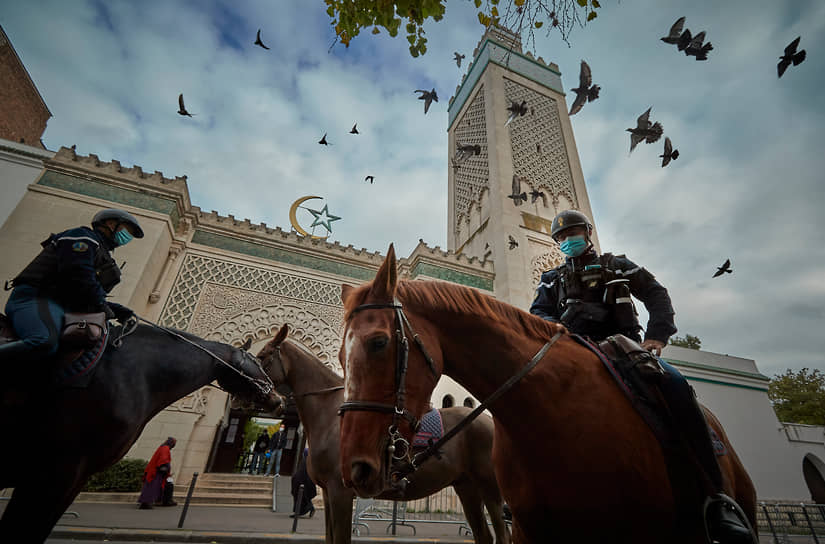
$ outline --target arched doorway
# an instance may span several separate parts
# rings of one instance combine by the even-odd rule
[[[817,504],[825,504],[825,463],[813,454],[809,453],[803,458],[803,475],[806,483],[811,494],[811,499]]]
[[[453,396],[448,394],[443,397],[442,404],[442,408],[446,408],[453,407],[455,403]]]

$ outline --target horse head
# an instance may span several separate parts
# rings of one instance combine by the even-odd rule
[[[276,388],[281,386],[286,383],[286,374],[281,357],[281,345],[287,337],[288,333],[288,325],[283,324],[273,339],[268,342],[259,352],[256,356],[261,362],[262,367],[266,372],[274,384]]]
[[[418,319],[402,305],[403,284],[399,285],[394,248],[390,245],[387,255],[373,281],[357,288],[342,286],[342,299],[345,308],[343,344],[338,356],[345,375],[345,400],[341,408],[341,438],[340,445],[342,474],[345,484],[356,489],[359,496],[375,496],[391,485],[390,467],[393,459],[408,458],[410,444],[417,426],[417,421],[428,409],[431,394],[443,367],[439,360],[429,355],[441,355],[432,326]]]
[[[218,378],[219,384],[241,400],[249,402],[271,412],[277,417],[283,410],[286,404],[283,398],[275,390],[269,377],[262,367],[260,361],[246,350],[251,346],[251,337],[239,348],[231,347],[228,361],[231,369],[220,364]]]

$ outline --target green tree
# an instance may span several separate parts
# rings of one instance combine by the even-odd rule
[[[683,347],[691,349],[701,349],[701,340],[697,337],[686,333],[685,337],[681,337],[677,336],[672,337],[669,342],[672,345]]]
[[[382,28],[394,38],[404,22],[410,53],[414,58],[427,52],[425,33],[423,27],[426,20],[440,21],[445,13],[447,0],[324,0],[338,40],[346,46],[363,30],[372,27],[371,34],[379,34]],[[479,23],[486,28],[492,25],[503,26],[524,37],[528,45],[535,49],[535,31],[545,28],[548,35],[552,31],[558,31],[567,44],[571,30],[576,26],[580,27],[597,17],[597,9],[601,7],[599,0],[467,0],[473,2],[476,8]]]
[[[807,367],[795,372],[789,368],[784,374],[774,376],[771,380],[768,387],[768,395],[772,402],[775,411],[780,421],[784,422],[817,425],[825,425],[825,374],[817,369],[810,371]]]

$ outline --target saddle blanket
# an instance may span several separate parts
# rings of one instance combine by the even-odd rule
[[[431,440],[434,442],[440,439],[444,434],[443,421],[439,410],[433,409],[425,414],[422,418],[420,423],[419,430],[413,438],[412,447],[417,448],[427,447]]]
[[[103,354],[107,345],[109,337],[109,327],[107,327],[99,340],[93,347],[83,351],[76,357],[66,360],[61,357],[62,351],[58,353],[59,362],[51,373],[51,384],[55,387],[59,388],[64,387],[83,388],[87,386],[93,374],[93,370],[95,369]]]

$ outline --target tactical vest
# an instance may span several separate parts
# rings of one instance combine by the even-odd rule
[[[573,332],[597,339],[602,339],[612,334],[620,333],[633,338],[638,338],[639,325],[636,310],[630,297],[629,280],[616,273],[613,254],[605,253],[591,263],[576,271],[567,263],[557,268],[559,275],[557,297],[560,320]]]

